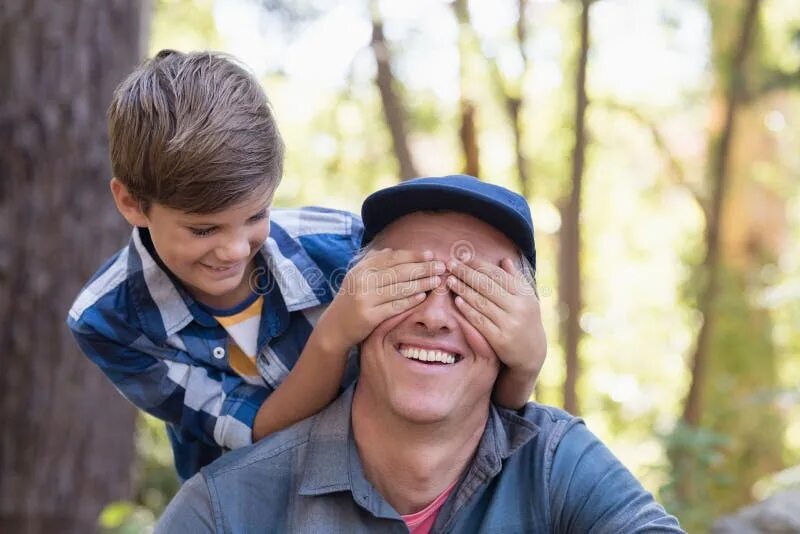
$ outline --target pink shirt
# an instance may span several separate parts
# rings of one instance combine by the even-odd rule
[[[420,511],[415,513],[401,516],[407,525],[411,534],[428,534],[433,526],[438,515],[440,509],[449,496],[458,480],[456,480],[441,494],[431,503],[427,507]]]

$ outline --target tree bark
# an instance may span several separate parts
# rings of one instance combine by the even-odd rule
[[[384,116],[391,135],[394,152],[398,163],[400,180],[404,180],[418,176],[409,147],[408,137],[406,127],[405,109],[401,98],[396,89],[396,82],[392,69],[391,54],[386,42],[383,30],[383,24],[378,11],[377,5],[373,1],[372,8],[372,34],[371,45],[377,64],[376,84],[379,90],[383,106]]]
[[[524,92],[523,87],[529,64],[527,53],[525,49],[527,37],[527,16],[528,0],[518,0],[518,16],[516,30],[517,45],[522,61],[523,68],[519,84],[519,91],[517,96],[506,94],[506,107],[513,130],[514,135],[516,163],[522,195],[528,199],[532,193],[532,186],[528,169],[529,163],[523,148],[523,133],[521,112],[524,102],[522,96]]]
[[[4,352],[4,369],[0,376],[0,524],[1,532],[90,532],[96,530],[98,513],[107,502],[130,496],[135,411],[79,351],[65,325],[67,311],[77,292],[103,260],[124,243],[127,231],[110,198],[105,113],[114,87],[142,56],[144,8],[138,0],[5,0],[0,5],[0,239],[0,344]]]
[[[459,106],[460,120],[459,137],[463,156],[465,173],[476,177],[480,177],[480,157],[475,116],[474,94],[471,89],[470,80],[475,77],[473,57],[477,52],[475,49],[477,45],[469,14],[467,0],[456,0],[451,4],[458,24],[459,76],[460,101]]]
[[[475,108],[471,101],[462,99],[461,104],[461,123],[459,135],[465,160],[464,167],[464,172],[468,175],[476,177],[480,177],[480,163],[479,146],[477,140],[477,128],[475,122]]]
[[[580,413],[576,387],[580,372],[578,349],[581,334],[579,321],[582,305],[580,265],[580,218],[581,196],[586,146],[586,133],[585,118],[588,101],[586,91],[586,71],[589,48],[589,12],[591,0],[582,0],[580,19],[580,45],[576,78],[575,137],[572,161],[570,195],[560,208],[562,224],[560,234],[559,290],[564,315],[562,319],[562,336],[565,355],[566,373],[564,388],[564,408],[572,414]]]

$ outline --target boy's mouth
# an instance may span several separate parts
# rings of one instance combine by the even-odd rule
[[[228,266],[214,266],[202,263],[201,264],[202,266],[216,273],[223,273],[230,272],[236,269],[240,266],[240,263],[233,264]]]

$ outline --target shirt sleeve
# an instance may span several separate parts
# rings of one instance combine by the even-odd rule
[[[184,532],[198,534],[215,532],[213,509],[207,484],[202,474],[198,473],[181,486],[179,491],[164,511],[154,530],[155,534],[170,534],[178,532]]]
[[[361,245],[364,229],[362,219],[358,215],[352,214],[351,217],[351,226],[350,224],[351,233],[350,233],[352,249],[354,254],[361,249]]]
[[[111,338],[85,322],[71,320],[69,325],[80,348],[106,375],[126,398],[140,409],[164,421],[175,425],[201,442],[230,449],[238,448],[252,443],[252,428],[256,413],[268,394],[268,389],[246,383],[236,375],[155,355],[168,349],[158,347],[143,336],[128,332],[120,337],[133,340],[128,344]]]
[[[625,466],[590,432],[582,422],[576,422],[565,431],[553,455],[549,478],[552,520],[556,532],[583,532],[597,534],[603,533],[614,534],[621,532],[630,533],[683,533],[677,519],[667,513],[641,485]]]

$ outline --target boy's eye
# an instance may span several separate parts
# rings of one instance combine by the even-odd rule
[[[189,229],[194,236],[200,237],[204,237],[210,235],[215,229],[215,227],[203,228],[204,229],[199,228],[195,228],[189,227]]]
[[[264,219],[268,216],[268,210],[264,210],[252,216],[248,219],[248,222],[254,223]]]

